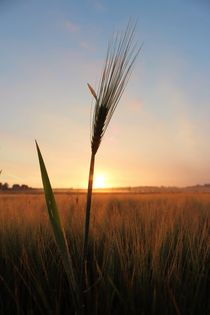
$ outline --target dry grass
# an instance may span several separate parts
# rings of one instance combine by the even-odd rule
[[[88,310],[90,314],[210,314],[209,292],[210,280],[210,194],[186,194],[116,195],[102,194],[94,195],[91,221],[88,272],[89,277],[87,281],[89,289],[87,296]],[[49,224],[43,195],[23,195],[0,195],[0,271],[1,287],[0,302],[0,314],[65,314],[74,313],[74,306],[72,305],[65,273],[56,247],[54,243],[51,228]],[[85,195],[55,195],[67,235],[68,241],[72,247],[75,272],[79,275],[82,244],[82,230],[84,213]]]

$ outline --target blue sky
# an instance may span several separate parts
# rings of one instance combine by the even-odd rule
[[[87,81],[97,90],[98,82],[103,66],[108,42],[114,31],[125,29],[129,18],[137,19],[136,38],[139,44],[144,43],[131,78],[107,132],[97,156],[96,175],[104,175],[106,186],[161,185],[175,185],[179,186],[210,182],[210,145],[208,144],[210,108],[210,2],[197,0],[171,1],[162,0],[158,1],[113,1],[89,0],[85,1],[49,0],[0,0],[0,75],[1,115],[0,160],[3,171],[1,180],[11,183],[24,183],[37,187],[41,186],[38,164],[34,143],[34,139],[38,140],[54,187],[86,187],[90,150],[90,112],[93,101],[86,86]]]

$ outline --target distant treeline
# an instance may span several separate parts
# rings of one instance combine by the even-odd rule
[[[0,181],[0,191],[6,191],[10,190],[17,191],[28,190],[32,189],[32,188],[25,184],[14,184],[10,187],[8,183],[1,183]]]

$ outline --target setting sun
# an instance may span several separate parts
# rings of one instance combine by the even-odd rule
[[[106,186],[106,180],[104,175],[100,174],[96,174],[95,179],[94,177],[93,187],[96,188],[105,188]]]

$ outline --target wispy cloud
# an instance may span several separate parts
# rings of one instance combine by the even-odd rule
[[[80,47],[84,49],[89,49],[90,47],[89,43],[86,41],[81,41],[80,43]]]
[[[134,111],[138,111],[142,109],[144,105],[142,101],[139,99],[134,99],[130,102],[129,102],[128,106],[130,107],[128,108]]]
[[[74,34],[79,32],[80,30],[80,29],[79,25],[69,20],[66,20],[64,23],[65,28],[71,33]]]
[[[91,52],[95,52],[96,50],[96,49],[93,43],[91,42],[89,42],[85,40],[81,40],[79,43],[79,46],[84,50]]]
[[[105,10],[105,5],[101,2],[103,1],[97,0],[90,0],[91,3],[93,7],[97,10],[101,11]]]

